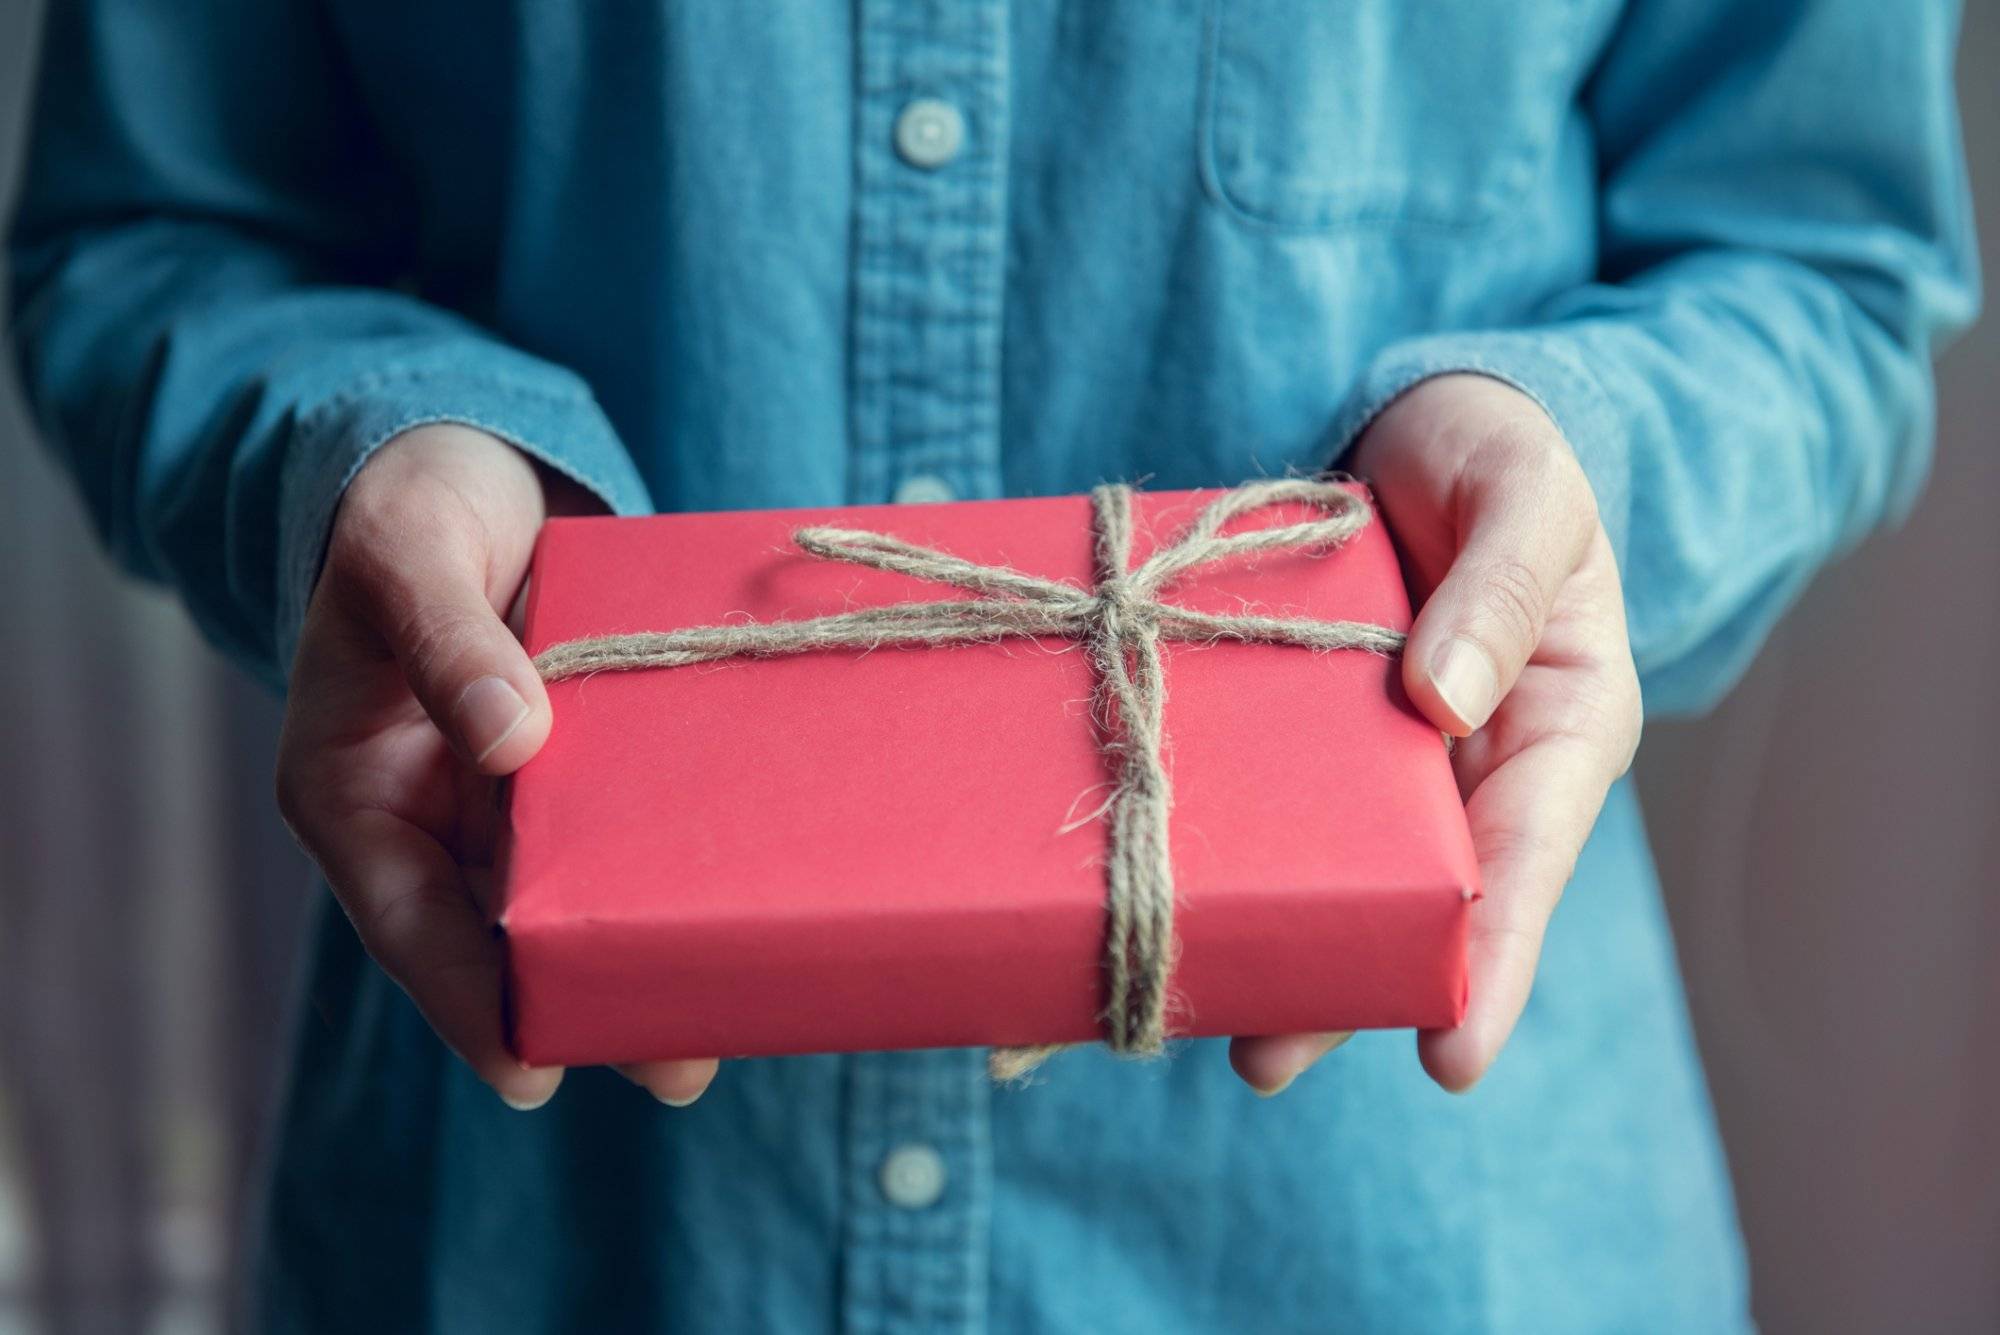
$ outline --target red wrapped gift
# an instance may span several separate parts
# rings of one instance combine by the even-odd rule
[[[1145,675],[1137,651],[1099,655],[1102,513],[1088,496],[933,505],[551,521],[536,552],[525,625],[530,653],[636,633],[794,623],[909,604],[1014,599],[801,550],[794,531],[826,525],[1021,574],[1075,624],[1028,632],[974,642],[833,647],[636,670],[584,671],[553,682],[554,735],[512,782],[500,901],[512,1042],[521,1059],[539,1064],[1094,1040],[1107,1032],[1107,862],[1121,778],[1119,709],[1097,693],[1111,662]],[[1211,1035],[1454,1025],[1464,1014],[1466,923],[1476,888],[1476,862],[1442,738],[1406,701],[1392,656],[1206,635],[1199,617],[1409,625],[1410,609],[1388,533],[1367,518],[1365,489],[1348,483],[1362,528],[1337,546],[1296,544],[1191,566],[1142,600],[1169,631],[1159,648],[1175,952],[1164,1017],[1172,1034]],[[1224,492],[1165,492],[1131,498],[1131,569],[1138,570]],[[1225,535],[1295,528],[1326,513],[1284,498],[1231,520]]]

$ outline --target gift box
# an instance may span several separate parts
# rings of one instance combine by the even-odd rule
[[[945,643],[836,647],[636,670],[584,671],[549,685],[556,725],[544,750],[512,779],[499,873],[509,1030],[517,1056],[536,1064],[1087,1041],[1106,1032],[1107,863],[1114,822],[1100,809],[1119,789],[1097,659],[1082,631]],[[1406,701],[1392,655],[1185,635],[1161,643],[1160,759],[1168,782],[1174,944],[1165,1018],[1172,1034],[1234,1035],[1456,1024],[1466,1004],[1465,935],[1477,868],[1443,738]],[[1099,583],[1098,516],[1087,496],[948,504],[551,520],[538,542],[525,612],[529,652],[610,635],[784,623],[973,595],[930,579],[811,554],[792,540],[803,526],[871,532],[1091,593]],[[1269,550],[1192,569],[1160,588],[1156,601],[1199,614],[1408,625],[1410,609],[1390,536],[1378,521],[1337,545]],[[1176,535],[1220,493],[1161,491],[1131,500],[1134,565]],[[1304,522],[1309,508],[1286,502],[1232,520],[1231,533]]]

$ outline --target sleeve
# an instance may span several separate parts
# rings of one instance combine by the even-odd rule
[[[130,570],[176,587],[209,638],[273,685],[282,680],[342,488],[376,447],[410,426],[450,420],[488,430],[588,487],[617,512],[648,509],[644,484],[586,384],[567,370],[508,346],[479,325],[408,295],[414,211],[333,56],[333,38],[308,0],[216,0],[190,8],[169,0],[81,0],[49,7],[23,187],[9,236],[12,333],[28,403],[116,558]]]
[[[1633,645],[1651,711],[1703,709],[1734,683],[1775,621],[1822,563],[1912,504],[1928,466],[1935,406],[1930,362],[1939,339],[1969,323],[1977,309],[1977,264],[1951,80],[1958,11],[1952,0],[1769,0],[1635,0],[1584,93],[1600,157],[1600,281],[1556,296],[1517,328],[1447,332],[1390,345],[1365,372],[1335,426],[1335,440],[1349,443],[1393,397],[1425,377],[1454,371],[1490,374],[1534,397],[1565,431],[1593,484],[1625,581]]]

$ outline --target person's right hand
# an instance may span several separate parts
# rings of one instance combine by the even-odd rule
[[[382,447],[355,476],[340,505],[292,668],[277,770],[278,802],[289,827],[320,867],[369,954],[407,992],[438,1035],[512,1107],[536,1108],[553,1096],[563,1071],[525,1066],[509,1053],[503,1039],[500,948],[484,912],[497,816],[495,783],[527,762],[545,742],[553,722],[547,694],[528,656],[504,619],[522,586],[538,529],[549,512],[590,508],[586,494],[541,472],[525,455],[493,436],[458,425],[413,428]],[[715,1061],[678,1061],[619,1068],[660,1099],[678,1106],[697,1098],[715,1074]]]

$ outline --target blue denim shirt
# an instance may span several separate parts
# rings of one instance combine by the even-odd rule
[[[1956,14],[1947,0],[1517,0],[723,3],[292,0],[77,0],[50,14],[30,170],[12,238],[16,332],[30,397],[114,551],[135,571],[173,583],[211,638],[278,683],[343,485],[373,448],[413,423],[458,420],[504,436],[627,512],[1072,492],[1109,477],[1185,487],[1326,464],[1398,390],[1443,370],[1496,375],[1541,401],[1583,458],[1624,573],[1636,651],[1654,708],[1694,708],[1723,691],[1815,566],[1908,503],[1926,467],[1934,338],[1971,318],[1974,281],[1949,76]],[[255,1323],[264,1330],[1717,1331],[1747,1323],[1740,1245],[1638,811],[1617,789],[1550,931],[1539,984],[1511,1047],[1475,1094],[1455,1099],[1424,1080],[1407,1034],[1365,1034],[1278,1100],[1254,1098],[1207,1042],[1150,1065],[1073,1052],[1028,1088],[990,1088],[974,1051],[730,1063],[706,1099],[676,1112],[604,1072],[576,1072],[542,1113],[510,1113],[446,1054],[333,913],[317,936],[265,1219]]]

